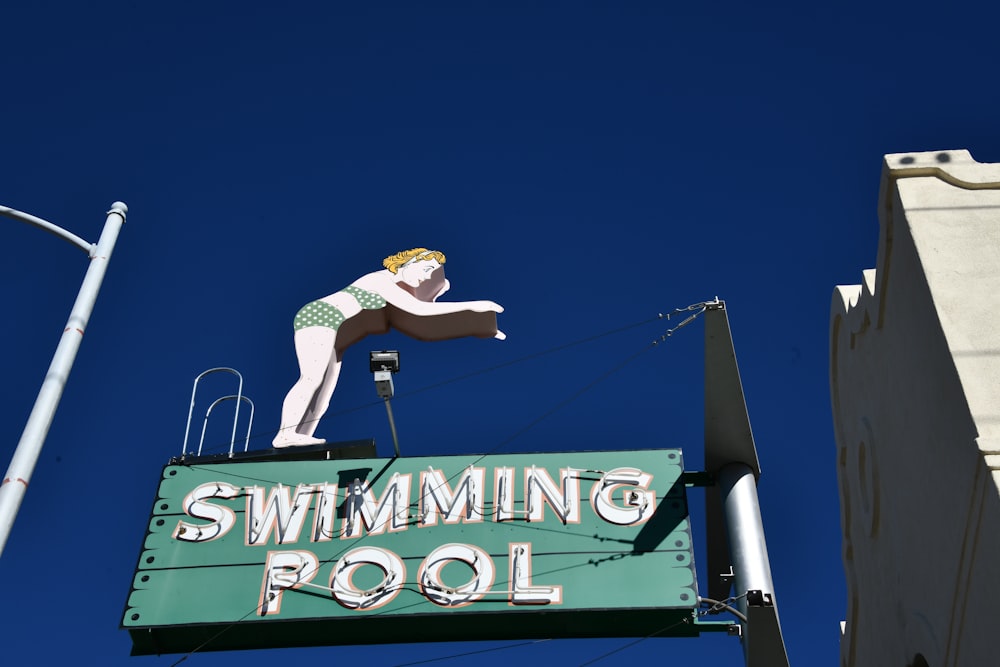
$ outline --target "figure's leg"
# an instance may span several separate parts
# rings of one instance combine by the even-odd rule
[[[338,380],[341,368],[341,356],[335,351],[321,384],[304,416],[302,426],[297,430],[301,433],[310,436],[314,434],[319,420],[327,410]]]
[[[316,404],[317,395],[324,384],[325,377],[332,360],[336,358],[335,345],[337,331],[324,327],[315,326],[301,329],[295,332],[295,347],[300,370],[300,378],[289,391],[283,403],[280,429],[273,442],[274,447],[282,447],[294,445],[317,444],[324,442],[311,437],[311,433],[315,430],[315,421],[308,425],[310,429],[307,434],[305,423],[310,406]],[[318,420],[322,413],[312,415],[311,419]]]

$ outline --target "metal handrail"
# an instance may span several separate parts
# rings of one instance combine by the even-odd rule
[[[235,375],[239,380],[238,391],[236,395],[239,399],[242,399],[243,379],[242,375],[233,368],[225,367],[215,367],[207,370],[198,375],[195,379],[193,385],[185,434],[182,450],[182,456],[186,456],[190,429],[198,384],[202,378],[209,374],[219,372],[226,372]],[[236,410],[234,416],[233,428],[231,438],[231,443],[230,452],[232,452],[233,445],[235,442],[239,412],[239,408],[241,400],[237,400]]]
[[[254,414],[254,405],[251,399],[245,396],[229,395],[220,398],[213,402],[206,411],[198,449],[198,455],[201,456],[206,431],[209,418],[212,410],[220,403],[227,400],[236,400],[249,403],[250,407],[250,417],[247,429],[245,443],[244,452],[248,451],[250,434],[252,429]],[[235,438],[230,443],[229,455],[232,457],[234,451]]]

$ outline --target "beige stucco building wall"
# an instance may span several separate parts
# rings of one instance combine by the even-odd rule
[[[843,556],[848,590],[847,619],[841,645],[842,665],[864,667],[920,666],[1000,665],[1000,301],[1000,164],[977,164],[966,150],[886,155],[879,199],[880,237],[876,269],[863,272],[862,284],[836,287],[831,310],[831,392],[836,439],[843,536]]]

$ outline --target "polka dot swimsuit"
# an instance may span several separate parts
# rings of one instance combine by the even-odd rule
[[[353,296],[364,309],[372,309],[370,310],[380,309],[386,306],[386,301],[381,295],[353,286],[349,286],[341,290]]]
[[[345,319],[343,313],[336,307],[324,301],[318,300],[307,304],[298,311],[294,319],[293,327],[295,331],[307,327],[318,326],[327,327],[336,331]],[[372,310],[384,308],[387,303],[383,297],[375,293],[353,286],[349,286],[340,291],[351,294],[363,308]]]

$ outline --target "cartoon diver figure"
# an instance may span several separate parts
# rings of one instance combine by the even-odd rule
[[[344,351],[367,335],[385,333],[392,327],[418,340],[437,341],[469,336],[507,338],[497,327],[496,315],[504,310],[499,304],[488,300],[444,303],[435,301],[451,287],[444,275],[445,255],[439,251],[416,247],[383,259],[384,269],[364,275],[342,290],[307,304],[294,317],[294,342],[301,375],[284,399],[281,420],[281,427],[273,441],[275,448],[321,444],[327,441],[313,436],[319,419],[325,414],[338,380]]]

